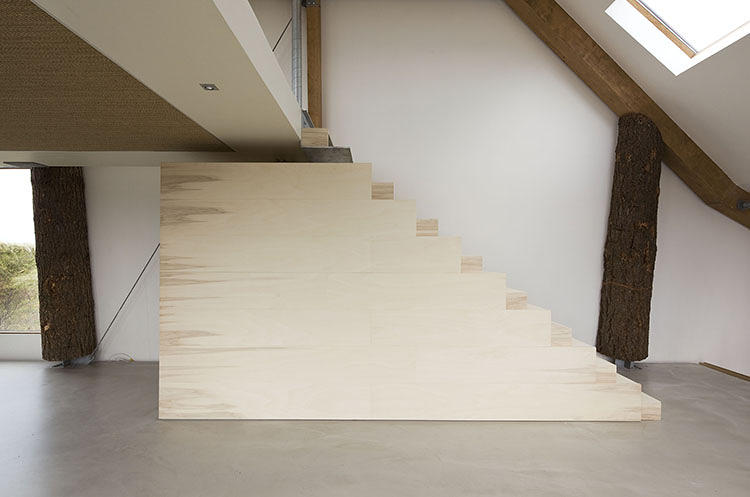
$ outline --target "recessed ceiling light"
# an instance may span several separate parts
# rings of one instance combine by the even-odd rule
[[[200,85],[204,90],[209,91],[219,91],[219,89],[217,85],[212,83],[200,83]]]

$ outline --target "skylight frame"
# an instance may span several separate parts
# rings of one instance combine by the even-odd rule
[[[671,41],[690,58],[696,57],[698,51],[688,42],[674,29],[668,24],[646,4],[639,0],[628,0],[628,2]]]
[[[665,22],[664,22],[643,3],[636,0],[614,0],[606,10],[607,14],[631,36],[674,74],[678,75],[725,48],[750,33],[750,20],[699,51],[697,50]],[[651,12],[653,19],[644,13],[644,10]],[[675,39],[681,40],[685,46],[675,43]],[[690,57],[690,51],[696,52]]]

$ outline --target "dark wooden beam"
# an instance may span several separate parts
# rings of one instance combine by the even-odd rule
[[[91,354],[96,349],[96,336],[94,316],[94,305],[91,279],[83,171],[80,167],[32,167],[31,174],[36,242],[36,260],[38,276],[40,320],[42,344],[42,358],[48,361],[66,361]]]
[[[600,311],[596,346],[598,352],[614,359],[629,361],[640,361],[648,356],[650,312],[656,252],[657,223],[659,184],[664,145],[657,126],[647,117],[641,114],[627,114],[619,118],[618,132],[607,236],[604,249],[604,270],[601,290]]]
[[[740,201],[750,200],[750,193],[736,185],[726,174],[644,91],[554,0],[504,0],[507,4],[529,28],[587,84],[613,112],[620,116],[630,113],[641,113],[652,119],[659,129],[666,147],[664,161],[706,204],[746,227],[750,228],[750,211],[742,211],[738,207]]]
[[[321,63],[321,4],[322,0],[318,0],[314,2],[309,1],[306,8],[307,42],[307,71],[308,75],[307,79],[308,87],[308,111],[315,127],[320,128],[324,127],[322,108],[322,86]]]

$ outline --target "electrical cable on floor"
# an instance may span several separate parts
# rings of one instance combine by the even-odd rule
[[[53,366],[54,367],[65,367],[77,365],[84,365],[89,364],[93,361],[98,350],[101,344],[130,297],[148,267],[156,254],[160,247],[160,243],[158,243],[137,277],[106,329],[102,336],[97,343],[96,347],[89,355],[76,359],[64,361]],[[127,355],[125,354],[116,354],[116,356],[121,355]],[[134,361],[129,355],[130,361]]]

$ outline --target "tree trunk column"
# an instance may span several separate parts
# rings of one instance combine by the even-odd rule
[[[47,167],[43,168],[33,168],[31,173],[36,239],[36,260],[38,272],[42,357],[49,361],[64,361],[87,355],[93,352],[96,346],[96,338],[87,228],[87,222],[83,175],[81,167]]]
[[[626,114],[619,119],[615,164],[607,237],[604,250],[604,273],[601,291],[600,312],[596,346],[598,352],[607,356],[628,361],[637,361],[647,358],[651,298],[656,250],[656,232],[660,173],[664,147],[660,133],[653,121],[641,114]]]

